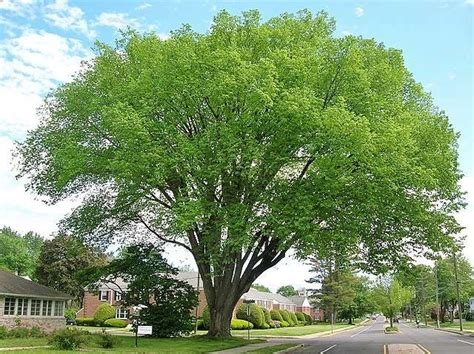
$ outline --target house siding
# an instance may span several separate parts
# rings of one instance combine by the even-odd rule
[[[0,296],[0,326],[4,326],[8,328],[19,327],[17,326],[28,327],[38,327],[47,332],[51,332],[65,327],[65,320],[64,316],[51,317],[33,316],[5,316],[4,313],[5,296]]]

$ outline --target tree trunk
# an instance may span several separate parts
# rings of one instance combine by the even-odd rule
[[[390,327],[393,327],[393,317],[390,317]]]
[[[221,307],[220,309],[210,307],[211,323],[208,331],[207,336],[213,337],[217,337],[222,338],[231,337],[231,330],[230,325],[232,318],[234,306]]]

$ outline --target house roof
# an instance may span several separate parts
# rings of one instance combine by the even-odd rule
[[[72,296],[45,286],[24,278],[5,271],[0,270],[0,295],[29,297],[53,299],[61,299],[63,300],[72,299]]]
[[[306,296],[291,296],[289,299],[298,306],[310,306],[310,304]]]
[[[288,305],[298,305],[295,303],[290,299],[286,297],[279,294],[264,292],[259,291],[253,288],[250,288],[248,292],[243,295],[242,298],[246,299],[261,300],[270,300],[276,303]]]

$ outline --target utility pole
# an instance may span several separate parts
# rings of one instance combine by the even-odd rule
[[[462,317],[461,308],[460,294],[459,285],[458,273],[457,262],[456,254],[454,251],[453,255],[454,267],[455,277],[456,287],[456,291],[458,307],[458,315],[460,323],[460,331],[463,331]]]
[[[440,328],[440,313],[439,294],[438,273],[437,270],[437,265],[435,262],[434,270],[435,274],[435,278],[436,296],[436,310],[437,324],[437,328]]]

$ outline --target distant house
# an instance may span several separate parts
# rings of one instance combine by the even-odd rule
[[[127,290],[127,284],[120,279],[116,279],[115,283],[105,283],[99,284],[98,288],[93,290],[86,288],[83,304],[83,309],[78,313],[78,317],[93,317],[98,306],[102,303],[108,303],[116,307],[116,318],[125,319],[129,317],[129,311],[121,304],[120,299]],[[308,299],[304,295],[296,297],[293,299],[278,294],[263,292],[250,288],[248,292],[243,294],[236,307],[240,305],[244,300],[249,299],[255,300],[256,304],[269,310],[284,309],[295,312],[300,311],[306,313],[316,320],[322,320],[322,312],[318,309],[313,308],[309,303]],[[201,317],[207,303],[204,291],[202,285],[202,281],[197,272],[179,272],[176,278],[187,282],[197,291],[199,288],[199,304],[197,310],[197,316]],[[196,309],[192,312],[195,313]]]
[[[471,297],[469,300],[469,309],[471,314],[474,314],[474,297]]]
[[[12,327],[19,324],[27,327],[38,326],[44,330],[49,331],[61,328],[65,326],[65,320],[64,313],[67,302],[72,299],[72,296],[66,294],[5,271],[0,270],[0,326]]]

